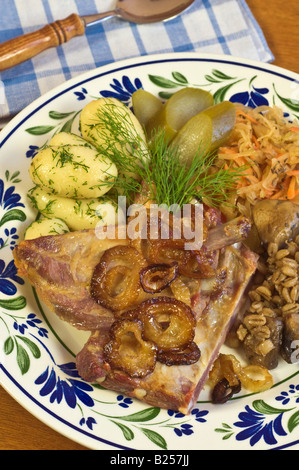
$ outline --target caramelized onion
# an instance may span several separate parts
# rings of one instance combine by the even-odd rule
[[[186,277],[199,278],[209,278],[215,276],[215,270],[213,266],[216,253],[206,251],[204,247],[200,250],[186,250],[185,248],[186,240],[182,239],[172,240],[154,240],[148,239],[143,242],[143,253],[146,259],[151,263],[164,263],[164,264],[176,262],[178,266],[178,272]]]
[[[145,341],[142,336],[142,323],[137,320],[125,320],[117,320],[112,326],[110,331],[112,339],[104,347],[104,354],[106,360],[112,368],[122,370],[132,377],[138,378],[142,378],[146,376],[154,370],[156,362],[156,354],[157,348],[155,344],[150,341]]]
[[[241,385],[240,380],[237,385],[231,386],[229,382],[226,378],[224,378],[218,382],[215,386],[212,392],[212,403],[217,404],[222,404],[227,402],[235,393],[239,393],[241,390]]]
[[[126,246],[116,246],[106,251],[98,264],[95,268],[92,276],[90,289],[92,297],[100,304],[107,308],[117,311],[131,307],[133,303],[137,300],[141,287],[139,277],[139,272],[145,265],[145,261],[138,251],[132,247]]]
[[[141,269],[140,274],[140,282],[144,291],[148,293],[159,293],[171,284],[176,278],[178,274],[178,264],[175,262],[171,264],[157,264],[151,265]]]
[[[199,359],[201,354],[200,350],[194,341],[181,351],[158,351],[157,360],[162,363],[166,364],[167,366],[178,365],[188,365],[196,363]]]
[[[165,240],[158,239],[158,240],[147,238],[149,239],[144,240],[142,245],[143,247],[143,253],[146,259],[151,263],[169,263],[176,262],[179,267],[186,262],[185,259],[186,259],[185,240],[181,239],[175,240],[171,239]]]
[[[147,340],[154,342],[160,351],[175,350],[180,350],[185,348],[193,341],[194,337],[196,321],[195,317],[191,309],[186,305],[178,300],[167,297],[158,297],[142,302],[135,311],[135,315],[143,322],[143,337]]]

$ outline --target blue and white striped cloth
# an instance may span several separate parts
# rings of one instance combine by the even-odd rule
[[[195,0],[194,4],[179,16],[167,22],[143,25],[130,24],[115,18],[107,20],[87,31],[85,35],[77,37],[57,48],[53,48],[22,64],[0,73],[0,119],[13,116],[39,96],[67,80],[83,72],[105,64],[124,59],[158,53],[193,51],[214,54],[230,54],[235,56],[267,62],[273,61],[273,57],[260,28],[244,0]],[[115,4],[113,0],[0,0],[0,43],[17,36],[36,30],[49,23],[66,17],[73,13],[84,15],[111,10]]]

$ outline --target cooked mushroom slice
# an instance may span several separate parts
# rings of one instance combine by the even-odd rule
[[[294,313],[285,316],[284,321],[284,332],[283,337],[281,354],[285,361],[289,363],[299,363],[299,313]]]
[[[256,204],[253,209],[253,220],[258,232],[260,238],[263,243],[267,244],[271,242],[277,244],[279,248],[283,245],[285,241],[293,238],[297,235],[299,228],[299,206],[289,201],[269,200],[264,199]]]

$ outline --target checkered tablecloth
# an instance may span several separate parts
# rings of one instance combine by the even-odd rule
[[[269,62],[273,60],[273,56],[266,42],[263,33],[244,0],[195,0],[194,4],[179,16],[167,22],[143,25],[130,24],[116,18],[107,20],[97,26],[87,30],[84,36],[77,37],[57,48],[53,48],[22,64],[0,73],[0,119],[6,119],[14,115],[39,96],[67,80],[83,72],[105,64],[128,58],[158,53],[193,51],[214,54],[229,54],[240,57]],[[66,17],[73,13],[83,15],[111,10],[116,3],[112,0],[0,0],[0,42],[38,29],[46,24]]]

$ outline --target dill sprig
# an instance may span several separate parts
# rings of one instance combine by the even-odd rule
[[[98,130],[101,135],[101,143],[98,147],[103,156],[107,155],[116,165],[119,173],[116,179],[110,182],[114,191],[127,197],[128,203],[132,203],[136,194],[144,194],[147,198],[152,200],[159,205],[165,204],[169,207],[174,204],[181,207],[185,204],[191,203],[194,199],[205,202],[212,207],[221,204],[228,204],[229,196],[235,191],[238,179],[243,175],[248,166],[235,168],[231,167],[226,168],[222,167],[218,168],[215,165],[216,154],[210,154],[199,148],[190,165],[186,166],[181,160],[179,149],[166,141],[164,132],[157,131],[151,137],[150,142],[146,143],[134,126],[129,110],[126,111],[112,103],[107,102],[106,106],[99,109],[98,117],[99,121]]]

